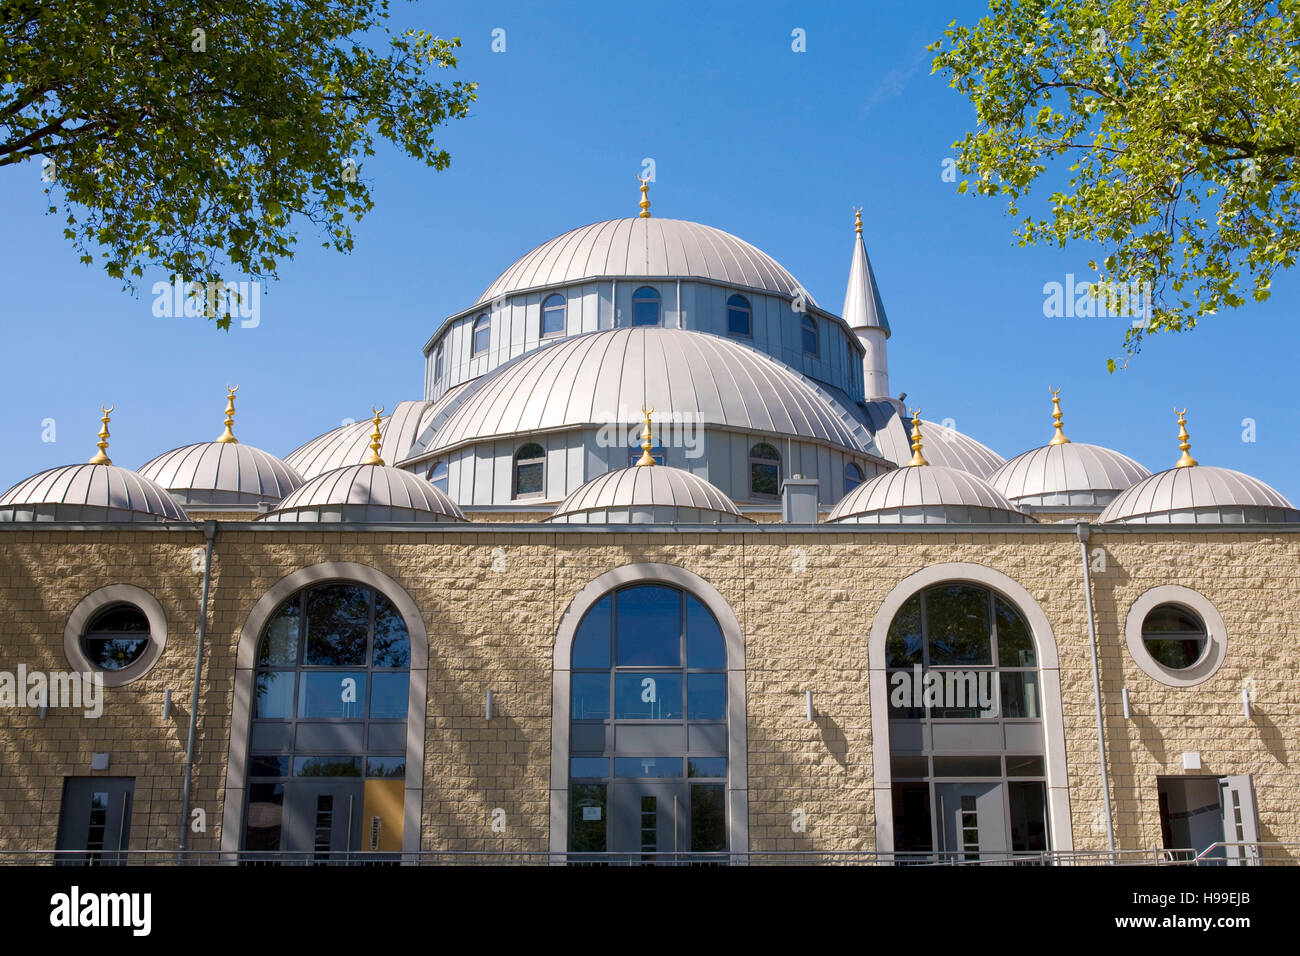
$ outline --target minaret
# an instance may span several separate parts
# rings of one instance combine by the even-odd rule
[[[855,228],[856,236],[842,316],[864,347],[863,366],[864,397],[868,400],[890,398],[886,349],[886,341],[890,334],[890,329],[862,236],[861,210],[857,209]]]

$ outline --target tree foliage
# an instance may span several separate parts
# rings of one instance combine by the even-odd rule
[[[1102,259],[1089,261],[1100,283],[1149,283],[1154,301],[1146,325],[1128,331],[1123,348],[1131,356],[1147,334],[1193,328],[1200,317],[1268,297],[1275,272],[1293,266],[1300,243],[1295,166],[1300,144],[1300,0],[990,0],[990,14],[971,27],[951,25],[930,49],[936,53],[933,67],[974,104],[977,126],[955,145],[957,165],[977,194],[1006,196],[1020,244],[1095,242]],[[1065,166],[1047,209],[1020,219],[1023,200],[1054,160]]]
[[[351,228],[373,205],[359,165],[381,136],[434,169],[446,169],[451,157],[433,141],[434,127],[467,115],[477,84],[457,80],[445,86],[429,81],[429,68],[455,68],[458,39],[444,40],[423,31],[389,32],[387,0],[191,0],[0,0],[0,167],[41,161],[52,213],[66,212],[65,234],[88,264],[98,261],[128,288],[152,266],[191,282],[221,283],[227,271],[273,278],[281,261],[292,258],[302,220],[315,225],[324,245],[346,253],[354,246]],[[218,326],[229,327],[230,317],[215,316]]]

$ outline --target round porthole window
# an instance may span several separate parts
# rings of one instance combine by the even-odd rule
[[[139,660],[149,645],[149,621],[140,609],[130,604],[119,604],[100,611],[93,617],[81,639],[81,648],[89,662],[98,669],[108,671],[122,670]]]
[[[132,585],[111,585],[87,595],[70,614],[64,633],[64,652],[73,669],[85,674],[100,673],[105,686],[116,687],[132,682],[149,671],[161,656],[165,647],[167,632],[167,621],[161,605],[150,593]]]
[[[1162,683],[1172,686],[1190,686],[1208,679],[1223,662],[1226,651],[1226,628],[1215,606],[1197,591],[1181,586],[1167,585],[1154,588],[1141,595],[1130,608],[1126,626],[1126,643],[1131,656],[1145,674]]]
[[[1172,670],[1186,670],[1196,665],[1203,656],[1209,642],[1205,624],[1195,612],[1184,606],[1176,604],[1162,604],[1147,613],[1142,625],[1142,639],[1146,650],[1157,663]]]

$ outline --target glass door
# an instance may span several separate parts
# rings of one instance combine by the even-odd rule
[[[61,856],[59,861],[72,865],[114,865],[124,863],[123,852],[128,849],[131,806],[134,783],[134,778],[68,778],[65,783],[57,847],[61,850],[85,850],[84,854]]]
[[[291,854],[290,862],[304,861],[316,864],[347,861],[348,852],[359,849],[362,811],[362,787],[359,781],[295,781],[287,785],[285,803],[285,850]]]

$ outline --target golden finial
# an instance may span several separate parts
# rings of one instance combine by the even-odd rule
[[[362,464],[383,466],[385,462],[379,454],[381,444],[381,432],[380,427],[381,417],[384,411],[383,407],[376,410],[372,405],[372,410],[374,414],[369,455],[363,460]]]
[[[653,408],[646,410],[643,406],[644,423],[641,435],[643,455],[636,463],[636,467],[653,466],[657,463],[652,454],[653,442],[651,427],[651,415],[655,412]]]
[[[640,211],[639,218],[651,218],[650,211],[650,202],[648,198],[648,184],[649,180],[638,177],[640,185],[641,199],[639,205]]]
[[[1054,389],[1049,387],[1049,391],[1052,395],[1052,400],[1054,409],[1053,414],[1055,433],[1048,445],[1058,445],[1068,443],[1071,441],[1063,434],[1062,415],[1059,402],[1059,396],[1060,388]]]
[[[101,407],[103,415],[101,419],[102,425],[98,433],[99,440],[97,444],[98,450],[97,454],[89,460],[89,464],[96,464],[111,465],[112,463],[106,452],[110,435],[108,427],[111,413],[115,410],[115,406]]]
[[[862,226],[861,215],[862,207],[855,207],[855,232],[858,236],[862,236]]]
[[[1189,454],[1190,443],[1188,433],[1185,426],[1185,408],[1180,412],[1175,408],[1178,415],[1178,423],[1180,427],[1179,437],[1180,441],[1179,447],[1182,453],[1174,467],[1178,468],[1195,466],[1199,463]]]
[[[238,385],[232,387],[228,385],[228,401],[225,413],[225,429],[223,434],[215,441],[219,443],[238,443],[232,431],[235,410],[234,405],[235,394],[238,389]]]
[[[920,426],[920,408],[913,409],[912,426],[912,438],[911,447],[913,451],[912,457],[907,466],[920,466],[929,464],[922,454],[922,436]]]

